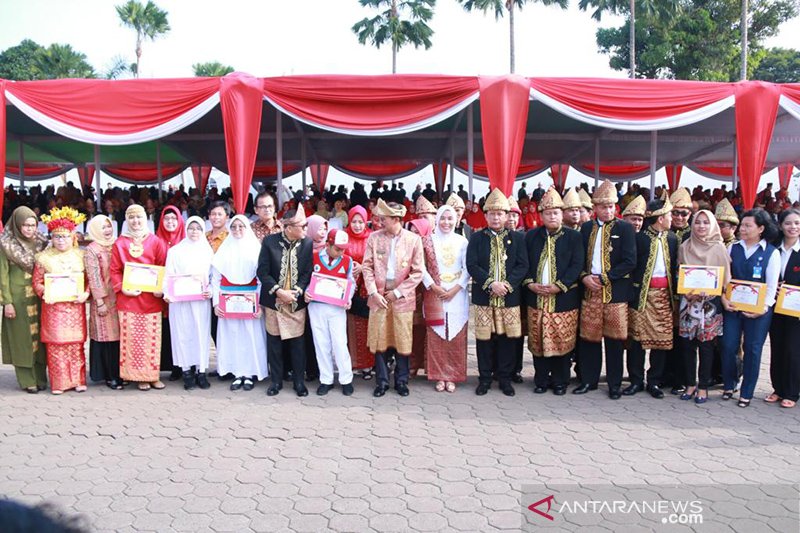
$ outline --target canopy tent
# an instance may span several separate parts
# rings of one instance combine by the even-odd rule
[[[391,75],[387,76],[302,76],[258,78],[236,72],[223,78],[107,80],[58,80],[19,82],[0,80],[0,175],[6,176],[6,163],[25,169],[30,164],[93,166],[155,163],[158,176],[164,177],[171,165],[215,167],[230,175],[236,209],[242,212],[252,179],[282,179],[286,173],[328,164],[360,176],[372,176],[389,168],[448,164],[474,175],[480,161],[491,184],[510,194],[515,178],[556,165],[570,165],[597,178],[627,168],[632,175],[654,173],[660,166],[729,167],[731,176],[740,178],[745,206],[753,205],[758,179],[765,168],[800,163],[800,84],[773,84],[761,82],[716,83],[658,80]]]

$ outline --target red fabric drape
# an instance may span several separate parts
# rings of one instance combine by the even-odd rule
[[[125,165],[101,165],[103,172],[116,179],[129,182],[150,183],[158,182],[158,170],[156,164],[127,164]],[[180,164],[161,164],[162,180],[167,180],[176,176],[186,169],[186,165]]]
[[[752,208],[755,200],[757,186],[764,167],[775,123],[781,89],[778,85],[757,81],[735,83],[736,102],[735,113],[737,152],[743,205],[746,210]]]
[[[84,165],[82,166],[78,166],[76,169],[78,173],[82,189],[88,185],[90,186],[95,175],[95,165]]]
[[[201,195],[205,195],[210,175],[213,168],[211,165],[196,164],[191,166],[191,170],[195,184],[195,188],[199,191]]]
[[[479,82],[483,149],[487,163],[490,189],[497,187],[507,196],[511,194],[520,163],[525,136],[529,104],[530,82],[523,77],[511,75],[504,77],[480,77]]]
[[[791,177],[792,175],[793,167],[794,166],[790,163],[778,166],[779,184],[780,188],[783,189],[788,188]]]
[[[277,164],[273,163],[261,163],[254,165],[252,176],[253,179],[264,180],[273,180],[277,178],[278,170]],[[300,165],[291,163],[284,162],[283,167],[283,177],[285,178],[298,172],[301,170]]]
[[[601,179],[606,178],[613,180],[634,179],[641,177],[644,173],[649,174],[650,165],[604,165],[601,163],[599,171]],[[584,164],[577,168],[583,170],[586,175],[593,176],[595,169],[594,165],[590,164]]]
[[[74,167],[70,164],[63,164],[57,165],[45,164],[29,163],[24,166],[25,180],[41,180],[54,177],[64,173]],[[12,165],[6,164],[6,172],[7,176],[18,179],[20,175],[20,169],[18,165]]]
[[[434,179],[435,186],[437,195],[440,200],[444,198],[442,196],[444,189],[444,182],[447,174],[448,166],[447,162],[440,162],[438,163],[432,164]]]
[[[478,90],[478,81],[476,77],[437,76],[433,75],[327,76],[299,76],[268,78],[263,80],[264,95],[287,112],[303,121],[325,128],[360,131],[391,130],[426,121],[461,104]]]
[[[225,136],[227,162],[235,208],[238,214],[244,212],[257,155],[262,113],[263,87],[262,80],[240,73],[234,73],[220,79],[220,100]]]
[[[547,168],[547,162],[535,160],[521,160],[516,177],[517,180],[537,175]],[[473,161],[473,173],[475,177],[488,180],[488,168],[485,161]],[[458,160],[455,167],[464,174],[468,174],[468,164],[467,160]]]
[[[330,165],[326,164],[313,164],[310,166],[312,181],[316,186],[319,191],[325,191],[326,183]]]
[[[0,215],[2,215],[5,186],[6,162],[6,104],[5,91],[7,83],[5,80],[0,79]]]
[[[671,192],[676,190],[680,186],[680,182],[683,166],[681,165],[666,165],[665,169],[668,185],[668,187]]]
[[[355,162],[341,163],[333,165],[337,170],[354,177],[362,179],[396,179],[407,176],[422,169],[427,163],[416,161],[394,161],[385,163],[363,162]]]
[[[559,193],[563,194],[567,176],[569,169],[569,165],[563,164],[558,164],[550,166],[550,171],[552,179],[553,179],[554,185]]]

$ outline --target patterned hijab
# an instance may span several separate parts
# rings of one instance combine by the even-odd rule
[[[15,209],[7,223],[4,231],[0,240],[0,247],[8,259],[28,273],[32,273],[35,261],[35,255],[46,247],[47,243],[46,237],[37,231],[31,239],[26,239],[22,233],[22,227],[27,219],[32,218],[39,220],[36,215],[29,207],[21,206]]]
[[[106,222],[111,223],[113,228],[113,223],[110,218],[104,215],[96,215],[91,219],[87,225],[87,232],[93,241],[104,247],[108,247],[112,246],[116,239],[113,235],[109,240],[105,238],[102,230]]]

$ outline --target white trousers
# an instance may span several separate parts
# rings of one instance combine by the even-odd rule
[[[316,302],[310,302],[308,306],[308,312],[320,375],[320,384],[332,385],[334,381],[334,360],[339,372],[339,384],[350,384],[353,379],[352,364],[347,341],[347,315],[345,309],[328,304]]]

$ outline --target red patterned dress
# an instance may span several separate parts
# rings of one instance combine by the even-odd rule
[[[375,362],[375,356],[369,349],[367,344],[368,322],[369,312],[367,306],[368,295],[364,283],[363,276],[359,275],[356,278],[356,290],[351,308],[348,314],[347,326],[348,346],[351,356],[353,370],[362,370],[373,369]],[[350,223],[347,229],[349,240],[348,254],[359,266],[363,261],[367,238],[371,232],[367,227],[359,235],[352,231],[352,219],[356,216],[361,216],[364,222],[368,220],[366,210],[360,206],[355,206],[349,212]]]

